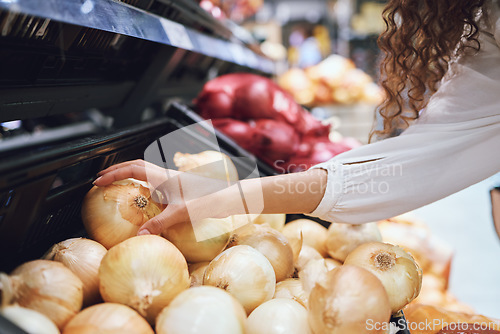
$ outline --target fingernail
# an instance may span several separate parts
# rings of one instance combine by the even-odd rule
[[[147,229],[143,229],[139,231],[138,234],[139,235],[149,235],[151,234],[149,230]]]
[[[92,182],[92,184],[94,184],[95,186],[95,184],[98,180],[102,178],[101,176],[99,177]]]

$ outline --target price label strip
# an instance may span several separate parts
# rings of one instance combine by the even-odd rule
[[[178,47],[184,49],[193,50],[193,44],[191,40],[185,27],[181,24],[168,20],[164,18],[160,18],[160,22],[172,46]]]

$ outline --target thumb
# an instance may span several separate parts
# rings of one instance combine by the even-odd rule
[[[141,235],[154,234],[158,235],[169,227],[176,224],[181,222],[181,220],[169,206],[159,214],[146,222],[142,225],[138,231],[137,235]]]

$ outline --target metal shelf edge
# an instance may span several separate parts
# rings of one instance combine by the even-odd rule
[[[34,16],[56,21],[110,32],[129,36],[188,50],[262,71],[271,74],[275,74],[275,66],[274,62],[255,53],[241,44],[224,40],[203,34],[181,24],[147,12],[126,4],[110,0],[0,0],[0,8],[10,12]]]

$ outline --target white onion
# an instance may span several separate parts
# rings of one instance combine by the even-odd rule
[[[126,179],[121,181],[117,181],[110,185],[102,187],[95,186],[87,193],[82,204],[82,218],[85,228],[91,239],[95,240],[108,249],[120,242],[136,235],[139,229],[144,223],[163,211],[163,206],[152,199],[151,193],[147,183],[132,179]]]
[[[9,320],[23,330],[28,333],[45,334],[60,334],[60,332],[56,325],[46,316],[39,312],[26,308],[15,305],[0,308],[0,314]]]
[[[94,334],[98,333],[115,334],[154,334],[153,330],[146,320],[135,311],[125,305],[114,303],[101,303],[87,308],[80,312],[65,326],[63,334]]]
[[[299,256],[295,264],[295,268],[299,271],[300,271],[305,268],[305,267],[310,261],[324,259],[321,255],[316,249],[312,247],[307,245],[303,245],[299,254]]]
[[[103,259],[99,270],[100,288],[101,295],[105,301],[124,304],[130,306],[147,319],[150,324],[154,324],[157,314],[178,294],[189,287],[189,275],[186,261],[180,252],[171,242],[159,236],[153,235],[143,235],[130,238],[111,248]]]
[[[293,251],[287,239],[284,235],[267,225],[262,225],[248,224],[233,232],[227,248],[237,245],[247,245],[253,247],[264,255],[269,261],[273,267],[276,277],[276,281],[280,281],[290,277],[293,273],[294,269],[293,256]]]
[[[236,168],[229,157],[223,153],[216,151],[207,150],[196,154],[183,153],[179,152],[175,153],[173,160],[179,171],[187,172],[202,176],[221,180],[236,181],[238,180],[238,174]]]
[[[221,288],[227,291],[241,303],[248,314],[257,306],[273,297],[275,290],[276,277],[273,268],[267,258],[258,251],[251,247],[246,245],[239,245],[230,248],[221,253],[210,263],[205,272],[203,283],[205,285],[210,285]]]
[[[180,293],[159,315],[156,322],[156,334],[245,334],[244,328],[246,319],[245,311],[237,300],[224,290],[210,286],[200,286],[191,288]]]
[[[302,233],[303,240],[303,244],[315,248],[324,258],[327,254],[326,245],[327,232],[328,232],[327,228],[316,222],[312,220],[308,219],[299,219],[286,223],[282,232],[287,238],[300,238],[300,234]]]
[[[328,253],[331,257],[340,261],[344,261],[348,254],[357,247],[362,244],[368,242],[378,242],[382,241],[381,235],[376,223],[369,223],[357,225],[348,224],[332,223],[328,229],[328,234],[326,242],[326,246]]]
[[[257,307],[249,316],[247,322],[247,334],[311,334],[308,323],[308,314],[306,309],[300,304],[292,299],[278,298],[266,302]]]
[[[327,272],[326,280],[314,286],[309,297],[309,324],[314,334],[386,334],[391,314],[388,296],[383,286],[376,276],[361,267],[344,265]]]
[[[337,267],[342,265],[342,263],[341,262],[331,258],[326,258],[324,259],[327,266],[328,270],[331,270]]]
[[[409,253],[405,252],[401,247],[389,244],[376,242],[366,243],[359,246],[348,255],[344,263],[359,266],[368,270],[380,279],[388,294],[392,312],[396,313],[418,296],[422,283],[422,274],[421,270]]]
[[[273,298],[285,298],[292,299],[298,302],[303,306],[307,308],[308,306],[308,294],[304,290],[302,283],[299,279],[295,278],[290,278],[277,283],[276,286],[275,293]]]
[[[2,285],[2,292],[3,298],[7,304],[16,303],[23,307],[35,310],[45,315],[60,329],[81,309],[83,297],[83,285],[80,279],[69,269],[62,264],[58,262],[46,260],[33,260],[25,263],[17,267],[9,276],[0,273],[0,277]]]
[[[199,286],[203,284],[203,278],[205,271],[208,266],[210,262],[206,261],[207,262],[201,262],[190,264],[189,263],[188,268],[190,276],[190,286],[193,287]]]
[[[207,218],[191,223],[188,222],[176,224],[168,228],[162,235],[174,244],[182,253],[188,262],[199,262],[210,261],[218,255],[226,246],[229,240],[233,227],[232,223],[230,218],[218,219]]]
[[[62,263],[80,278],[83,284],[83,306],[90,305],[98,302],[101,298],[99,292],[99,283],[98,270],[102,259],[107,251],[105,247],[93,240],[82,238],[71,238],[56,244],[44,255],[44,259],[57,261]]]

